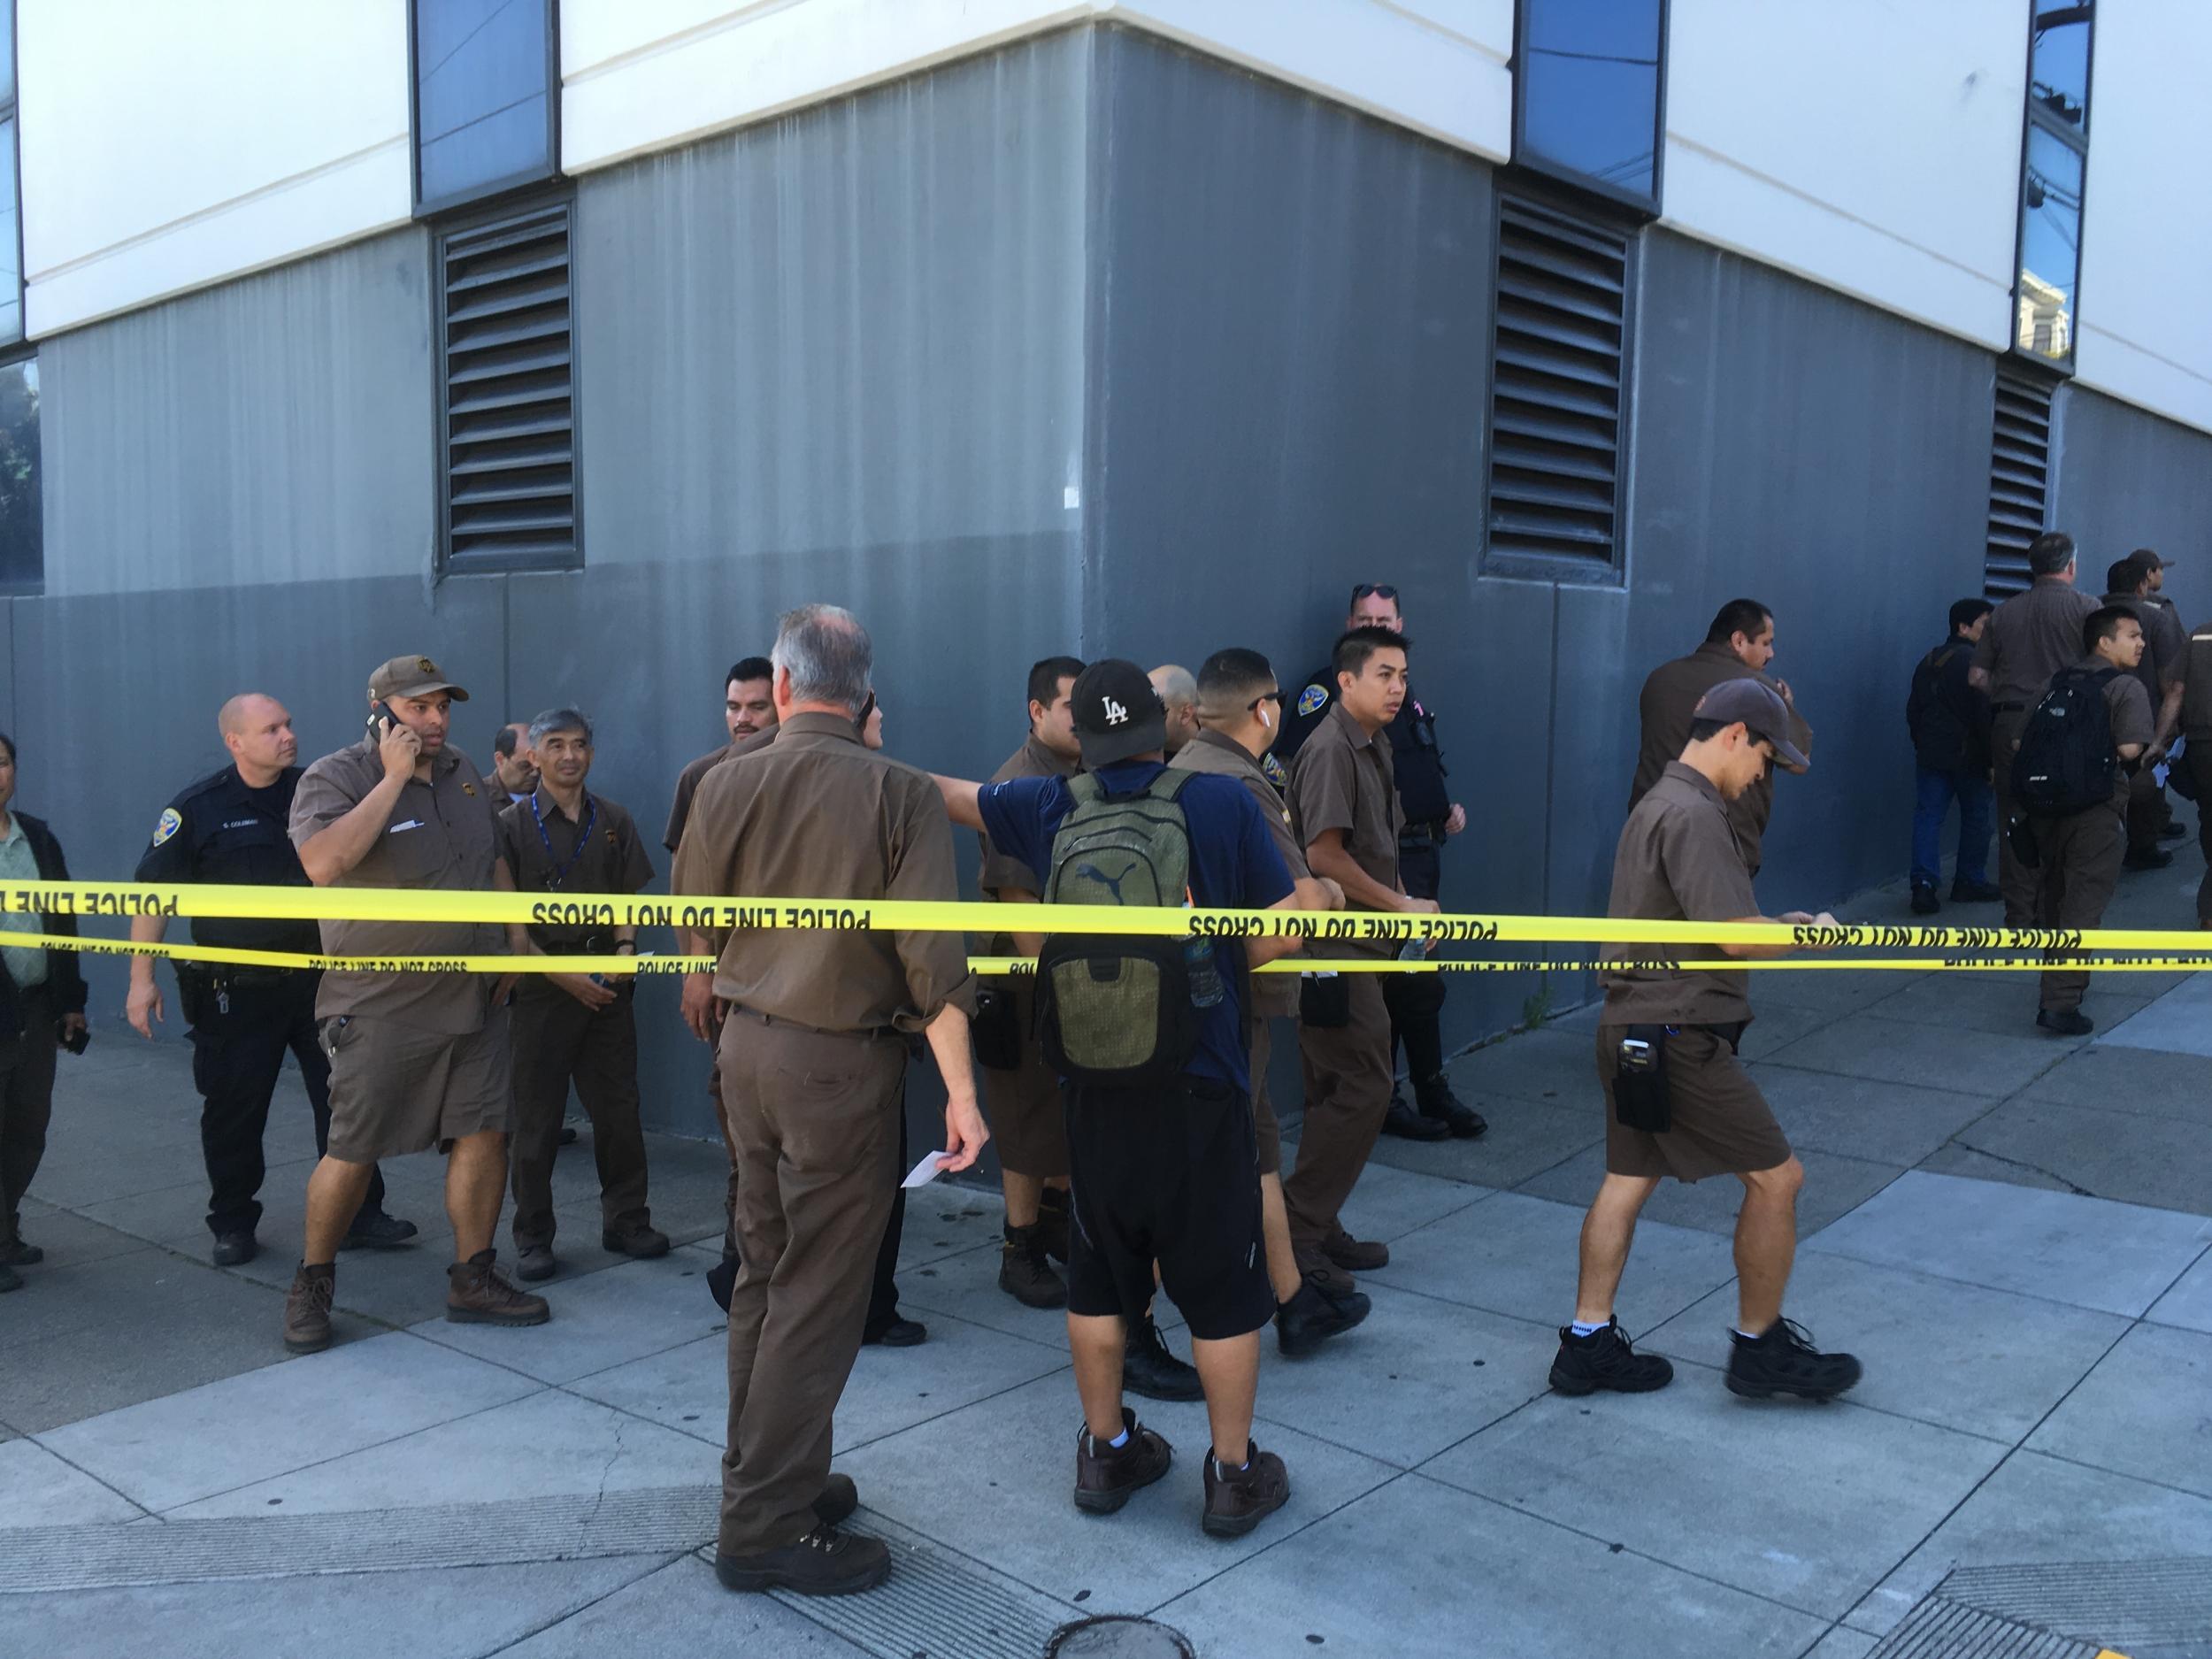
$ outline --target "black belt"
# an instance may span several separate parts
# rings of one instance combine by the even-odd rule
[[[294,983],[303,975],[316,973],[320,970],[284,968],[179,961],[173,964],[180,977],[204,978],[211,983],[235,989],[284,987]]]
[[[2001,713],[2022,711],[2028,706],[2023,702],[2004,702],[1992,703],[1993,713]]]
[[[1424,823],[1417,826],[1408,826],[1400,832],[1398,840],[1401,847],[1416,847],[1441,846],[1446,839],[1446,833],[1440,824]]]

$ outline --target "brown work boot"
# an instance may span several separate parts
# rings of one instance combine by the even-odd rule
[[[1225,1467],[1210,1452],[1204,1463],[1205,1506],[1202,1525],[1205,1532],[1217,1536],[1242,1536],[1286,1502],[1290,1489],[1286,1467],[1279,1455],[1259,1451],[1255,1443],[1248,1442],[1246,1464],[1242,1471]]]
[[[1160,1479],[1170,1470],[1172,1448],[1161,1434],[1139,1424],[1132,1409],[1123,1406],[1121,1414],[1125,1443],[1119,1448],[1094,1438],[1086,1424],[1078,1432],[1077,1480],[1073,1494],[1076,1505],[1088,1513],[1110,1513],[1120,1509],[1134,1492]]]
[[[804,1595],[845,1594],[864,1591],[881,1582],[891,1569],[888,1549],[880,1540],[848,1534],[818,1520],[815,1527],[790,1546],[737,1557],[718,1552],[714,1569],[722,1586],[733,1591],[757,1592],[782,1588]]]
[[[1294,1245],[1294,1256],[1302,1279],[1316,1282],[1330,1295],[1340,1298],[1356,1294],[1356,1285],[1352,1274],[1335,1263],[1317,1246]]]
[[[1005,1226],[999,1287],[1029,1307],[1041,1309],[1062,1308],[1066,1301],[1065,1281],[1046,1257],[1042,1223],[1023,1227]]]
[[[449,1296],[446,1317],[449,1322],[522,1326],[543,1324],[549,1318],[549,1305],[541,1297],[519,1292],[494,1269],[495,1250],[488,1248],[464,1262],[449,1266]]]
[[[326,1348],[332,1340],[331,1311],[334,1289],[334,1264],[311,1265],[301,1263],[287,1295],[283,1329],[283,1343],[291,1352],[305,1354]]]
[[[1387,1266],[1391,1254],[1386,1244],[1356,1240],[1340,1225],[1321,1245],[1322,1253],[1334,1264],[1346,1271],[1355,1273],[1377,1271]]]
[[[653,1259],[668,1255],[672,1247],[669,1236],[650,1225],[649,1221],[641,1219],[626,1222],[603,1231],[603,1248],[611,1252],[637,1259]]]

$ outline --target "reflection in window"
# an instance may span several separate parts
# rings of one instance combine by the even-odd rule
[[[35,589],[42,583],[43,562],[39,424],[39,381],[36,358],[32,357],[0,366],[0,591]]]
[[[2089,54],[2093,4],[2051,4],[2049,0],[2034,0],[2031,104],[2055,122],[2086,132],[2089,88]]]
[[[2055,0],[2029,0],[2032,19],[2030,82],[2020,207],[2019,266],[2016,288],[2015,349],[2045,362],[2063,365],[2074,350],[2086,155],[2093,3],[2056,4]]]
[[[1519,118],[1515,159],[1546,171],[1567,173],[1607,193],[1656,205],[1658,116],[1663,22],[1661,0],[1523,0],[1519,9],[1521,36],[1516,63],[1516,91]]]
[[[425,208],[451,204],[552,177],[557,173],[551,126],[551,10],[549,0],[413,0],[419,200]]]

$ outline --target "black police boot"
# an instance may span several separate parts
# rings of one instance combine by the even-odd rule
[[[1446,1124],[1425,1116],[1405,1100],[1398,1086],[1394,1083],[1382,1127],[1383,1133],[1417,1141],[1434,1141],[1446,1138],[1451,1132]]]
[[[2131,871],[2148,871],[2164,869],[2173,864],[2174,855],[2153,844],[2130,849],[2123,858],[2124,868]]]
[[[1141,1320],[1129,1323],[1124,1360],[1123,1386],[1126,1392],[1159,1401],[1188,1402],[1203,1399],[1203,1388],[1195,1368],[1175,1357],[1166,1346],[1153,1317],[1148,1314]]]
[[[1627,1393],[1653,1392],[1666,1386],[1673,1378],[1673,1367],[1664,1356],[1636,1354],[1628,1337],[1614,1317],[1604,1326],[1586,1335],[1577,1335],[1571,1325],[1559,1328],[1560,1346],[1548,1379],[1554,1389],[1564,1395],[1583,1396],[1601,1389]]]
[[[371,1210],[365,1206],[356,1216],[339,1248],[342,1250],[367,1248],[389,1249],[405,1248],[415,1242],[419,1229],[413,1222],[394,1217],[380,1210]]]
[[[1070,1197],[1068,1189],[1047,1186],[1041,1194],[1038,1223],[1045,1255],[1049,1260],[1064,1264],[1068,1262],[1071,1220]]]
[[[1425,1120],[1441,1123],[1453,1138],[1479,1139],[1489,1127],[1483,1116],[1457,1099],[1445,1073],[1440,1073],[1432,1078],[1414,1080],[1419,1112]]]
[[[1919,915],[1932,915],[1939,912],[1940,903],[1935,885],[1932,882],[1915,881],[1912,885],[1910,903],[1913,913]]]
[[[1854,1386],[1863,1377],[1863,1365],[1849,1354],[1824,1354],[1813,1346],[1804,1328],[1784,1318],[1756,1340],[1733,1333],[1730,1361],[1724,1380],[1730,1392],[1747,1398],[1766,1398],[1783,1394],[1816,1402],[1832,1399]]]
[[[2039,1027],[2053,1033],[2070,1037],[2087,1035],[2094,1030],[2094,1020],[2077,1010],[2039,1010],[2036,1022]]]
[[[1290,1301],[1278,1304],[1275,1319],[1279,1351],[1286,1357],[1299,1357],[1312,1352],[1329,1339],[1352,1329],[1364,1320],[1371,1309],[1369,1297],[1356,1291],[1340,1294],[1331,1292],[1315,1277],[1308,1276]]]
[[[211,1255],[212,1264],[221,1267],[242,1265],[254,1260],[258,1251],[257,1240],[253,1229],[226,1231],[215,1236]]]

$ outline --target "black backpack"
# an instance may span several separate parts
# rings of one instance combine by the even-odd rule
[[[1932,772],[1955,772],[1969,765],[1971,735],[1944,693],[1945,675],[1960,651],[1971,649],[1955,640],[1932,650],[1915,670],[1907,707],[1907,720],[1918,765]]]
[[[2011,768],[2012,793],[2030,818],[2058,819],[2112,801],[2117,782],[2118,763],[2104,686],[2120,672],[2114,667],[2089,670],[2075,666],[2059,671],[2027,719]]]
[[[1180,1072],[1197,1046],[1198,1017],[1193,1002],[1189,938],[1156,935],[1092,935],[1055,933],[1044,940],[1036,968],[1042,1054],[1052,1070],[1067,1080],[1106,1086],[1141,1086],[1162,1083]],[[1181,905],[1188,900],[1188,828],[1178,797],[1193,773],[1171,768],[1137,793],[1109,796],[1094,775],[1079,774],[1067,781],[1076,803],[1056,833],[1045,902],[1141,907]]]

